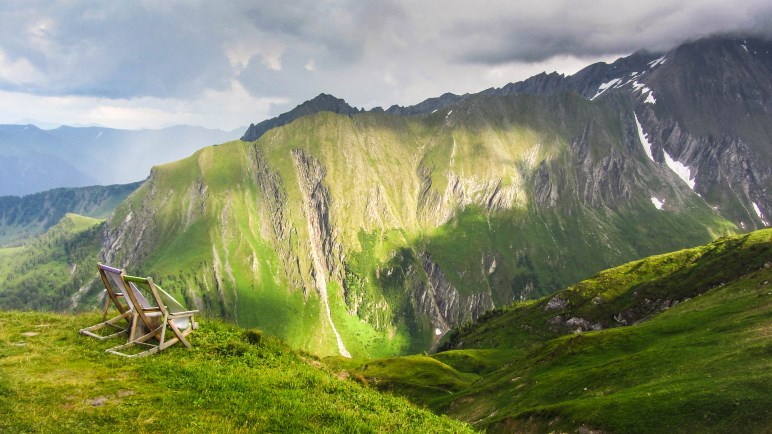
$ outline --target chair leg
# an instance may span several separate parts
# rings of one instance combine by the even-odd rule
[[[107,315],[109,310],[110,302],[110,298],[108,294],[106,288],[103,292],[105,300],[105,303],[103,311],[103,321],[107,320]]]
[[[122,321],[131,314],[131,310],[107,321],[79,330],[80,334],[102,340],[109,339],[124,334],[128,334],[128,329],[117,325],[116,323]],[[99,335],[94,332],[108,326],[113,327],[120,330],[118,332],[108,335]]]
[[[185,339],[185,337],[192,329],[192,325],[191,323],[188,329],[188,333],[183,334],[173,321],[168,321],[168,323],[172,329],[174,333],[185,346],[185,347],[189,349],[192,347],[190,343]]]

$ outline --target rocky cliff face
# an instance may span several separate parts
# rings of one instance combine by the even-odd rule
[[[650,90],[651,97],[639,95],[636,101],[636,109],[644,129],[649,135],[658,162],[676,161],[685,166],[695,183],[694,189],[729,219],[748,230],[768,226],[772,212],[769,190],[772,185],[772,147],[772,81],[772,62],[769,54],[772,49],[772,43],[763,40],[744,38],[714,38],[683,45],[663,56],[661,65],[640,79]]]
[[[551,95],[573,91],[590,100],[622,98],[629,100],[650,143],[655,162],[681,174],[687,185],[694,181],[693,189],[724,216],[746,230],[769,226],[772,213],[769,192],[772,187],[772,147],[772,82],[769,78],[772,73],[772,43],[763,39],[727,36],[719,36],[686,43],[666,53],[638,52],[609,64],[597,63],[569,76],[553,73],[542,73],[523,81],[484,91],[477,95],[511,95],[518,94]],[[470,97],[447,94],[410,107],[400,108],[399,113],[426,114],[439,109],[449,109]],[[556,193],[543,183],[539,185],[540,195]],[[635,125],[630,117],[625,126],[630,129]],[[546,180],[542,171],[539,179]]]

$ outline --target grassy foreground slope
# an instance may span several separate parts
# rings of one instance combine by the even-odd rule
[[[171,348],[156,356],[130,360],[107,354],[103,351],[119,341],[101,342],[78,335],[78,329],[99,321],[96,314],[68,315],[45,313],[0,311],[0,432],[348,432],[472,432],[466,425],[418,408],[401,398],[388,396],[334,376],[313,359],[292,350],[279,340],[214,321],[202,321],[200,328],[192,337],[193,349]]]
[[[449,350],[434,355],[349,362],[331,359],[329,364],[364,377],[379,388],[395,391],[438,411],[493,432],[546,432],[584,428],[616,432],[772,432],[772,329],[772,228],[722,240],[700,247],[652,257],[602,272],[553,296],[491,312],[478,323],[461,328],[450,337]],[[597,331],[575,331],[583,328],[581,319],[603,328]],[[615,318],[635,325],[613,324]]]

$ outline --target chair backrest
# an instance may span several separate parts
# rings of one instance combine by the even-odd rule
[[[140,287],[147,292],[152,294],[158,306],[164,315],[171,313],[185,312],[189,310],[184,306],[171,295],[155,284],[152,278],[145,278],[123,275],[123,278],[129,286],[135,288]],[[175,324],[182,329],[187,328],[190,324],[188,318],[179,318],[174,320]]]
[[[130,298],[126,296],[124,285],[122,279],[120,279],[121,270],[98,262],[98,269],[102,280],[108,295],[115,305],[116,307],[122,314],[133,308]],[[124,299],[128,305],[128,308],[121,303],[118,298],[120,296],[124,296]]]
[[[139,307],[144,309],[148,309],[153,307],[144,295],[135,287],[131,287],[127,285],[123,278],[123,270],[104,265],[100,263],[98,266],[102,275],[103,273],[103,280],[108,280],[112,282],[113,288],[118,288],[124,296],[124,298],[129,305],[130,310],[135,308],[133,307]],[[105,279],[105,274],[108,279]]]

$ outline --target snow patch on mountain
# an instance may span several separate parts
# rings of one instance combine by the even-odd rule
[[[643,132],[642,127],[637,117],[637,114],[634,113],[634,116],[636,124],[638,135],[641,143],[647,156],[652,160],[650,161],[655,161],[653,155],[652,146],[647,137],[645,133]]]
[[[664,153],[666,165],[688,185],[693,191],[696,183],[689,167],[672,158],[666,150]]]
[[[595,96],[591,97],[590,100],[593,100],[602,94],[607,90],[620,82],[621,80],[620,78],[616,78],[600,85],[597,92]]]
[[[759,218],[760,218],[765,226],[769,226],[769,222],[765,219],[760,208],[757,203],[752,203],[754,209]]]
[[[658,210],[660,210],[663,208],[664,202],[665,201],[661,201],[655,197],[651,196],[651,201]]]
[[[666,60],[664,54],[663,56],[648,63],[650,66],[650,68],[653,68],[659,65],[664,64]]]

